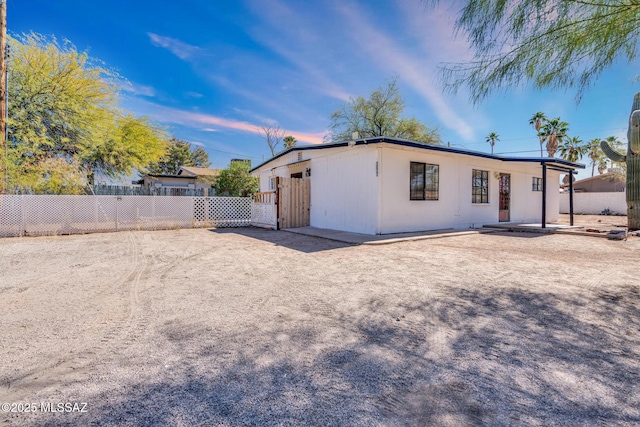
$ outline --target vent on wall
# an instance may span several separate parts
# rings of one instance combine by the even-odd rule
[[[297,155],[297,160],[300,161],[302,160],[302,152],[298,152]]]

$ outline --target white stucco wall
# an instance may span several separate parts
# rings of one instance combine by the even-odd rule
[[[626,192],[610,192],[602,193],[586,192],[584,193],[574,193],[574,214],[601,214],[604,209],[609,209],[612,214],[627,215]],[[560,208],[559,212],[564,214],[569,213],[569,193],[560,193]]]
[[[540,163],[509,162],[464,155],[424,150],[390,144],[373,144],[315,150],[295,151],[271,162],[253,173],[260,178],[260,191],[269,191],[269,180],[271,176],[289,177],[291,173],[310,169],[311,192],[310,226],[369,234],[381,234],[451,228],[463,229],[498,223],[498,209],[499,173],[511,173],[511,222],[529,223],[541,221],[542,192],[532,192],[532,177],[543,177]],[[410,161],[438,164],[440,168],[439,201],[413,201],[409,199]],[[489,170],[489,204],[471,204],[472,169]],[[557,221],[559,212],[559,172],[548,171],[547,222]],[[378,163],[378,176],[376,176],[376,163]]]
[[[260,179],[260,191],[269,191],[269,181],[271,176],[289,177],[291,173],[303,171],[307,168],[311,169],[310,184],[310,226],[369,234],[376,234],[377,218],[377,183],[375,172],[377,153],[375,146],[357,146],[317,150],[308,150],[289,153],[252,173]],[[297,153],[301,153],[301,164]]]
[[[317,158],[312,159],[311,204],[310,221],[312,226],[324,228],[370,234],[376,234],[377,228],[377,204],[378,182],[376,175],[377,148],[373,145],[352,147]]]
[[[477,157],[431,151],[425,151],[385,144],[381,146],[380,172],[381,176],[381,210],[379,234],[449,228],[462,229],[484,225],[498,223],[498,199],[499,181],[496,174],[503,173],[511,174],[511,222],[541,222],[542,192],[532,192],[532,177],[542,177],[540,164],[532,163],[505,162]],[[410,165],[411,161],[439,164],[439,200],[410,200]],[[471,202],[472,169],[489,170],[489,204],[475,204]],[[559,173],[548,171],[547,222],[557,221],[558,191]]]

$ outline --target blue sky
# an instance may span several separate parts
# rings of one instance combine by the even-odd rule
[[[444,93],[438,79],[437,64],[463,61],[471,56],[464,36],[454,37],[455,9],[445,5],[433,11],[418,0],[375,1],[341,0],[307,1],[268,0],[224,1],[200,0],[181,1],[115,0],[107,2],[60,0],[8,0],[7,15],[9,33],[35,32],[65,38],[118,71],[131,84],[122,96],[123,107],[139,115],[151,116],[177,137],[202,146],[208,151],[213,167],[226,167],[231,158],[250,158],[254,165],[269,157],[268,147],[256,128],[266,121],[275,121],[301,143],[320,143],[329,125],[329,115],[352,96],[367,95],[396,75],[406,104],[406,114],[438,128],[444,141],[456,147],[489,152],[485,137],[492,131],[501,135],[494,152],[523,156],[539,156],[539,142],[528,122],[532,114],[541,110],[549,117],[559,116],[570,124],[570,135],[587,140],[615,135],[626,141],[627,121],[633,95],[640,87],[635,81],[638,65],[621,61],[607,71],[576,106],[573,91],[537,91],[525,86],[504,91],[474,107],[464,90],[454,96]],[[581,177],[591,175],[589,166]]]

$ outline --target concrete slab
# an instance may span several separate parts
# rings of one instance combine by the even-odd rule
[[[336,241],[357,245],[381,245],[395,243],[405,241],[409,241],[429,239],[433,239],[472,234],[496,232],[488,229],[484,230],[477,229],[467,230],[457,230],[453,229],[439,230],[434,230],[406,233],[399,233],[380,235],[371,235],[313,227],[308,226],[282,230],[288,232],[323,238]]]
[[[531,232],[545,234],[564,234],[606,238],[616,240],[622,240],[627,238],[627,234],[625,230],[600,230],[576,225],[572,226],[565,224],[556,224],[558,223],[547,224],[544,229],[540,223],[534,224],[500,223],[496,224],[486,225],[482,228],[497,230],[505,230],[515,232]]]

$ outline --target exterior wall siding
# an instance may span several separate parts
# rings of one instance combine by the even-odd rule
[[[375,174],[377,151],[374,146],[358,146],[351,148],[340,148],[320,150],[311,150],[302,152],[302,160],[298,156],[298,152],[289,153],[271,163],[266,167],[253,172],[254,176],[259,176],[260,192],[270,191],[269,184],[272,176],[289,177],[291,173],[303,172],[303,177],[309,167],[311,174],[310,179],[310,226],[369,234],[376,234],[377,220],[377,182]]]
[[[540,163],[510,162],[444,152],[422,150],[389,144],[379,144],[339,147],[288,153],[252,173],[260,179],[260,191],[270,191],[269,185],[271,176],[289,177],[291,173],[310,170],[311,193],[310,225],[315,227],[371,234],[382,234],[451,228],[464,229],[499,222],[499,173],[511,174],[511,191],[510,222],[537,223],[541,222],[542,192],[532,191],[532,177],[543,177]],[[410,200],[410,161],[439,164],[439,200]],[[472,169],[489,171],[489,204],[475,204],[471,202]],[[547,207],[547,222],[557,221],[559,213],[559,172],[548,170]]]
[[[311,226],[368,234],[376,234],[377,226],[377,190],[378,182],[375,171],[377,158],[377,150],[373,145],[348,149],[312,160],[311,203],[310,220]]]
[[[511,201],[510,208],[511,222],[541,222],[542,192],[532,192],[532,177],[542,177],[541,165],[493,160],[445,153],[398,148],[394,146],[383,146],[381,154],[381,221],[379,230],[380,234],[450,228],[462,229],[497,223],[499,219],[498,214],[499,173],[507,173],[511,175]],[[409,168],[412,161],[439,165],[439,200],[410,200],[409,194],[410,184]],[[489,204],[474,204],[471,200],[472,169],[485,170],[489,172]],[[558,191],[559,173],[548,171],[547,221],[552,222],[558,219]]]

